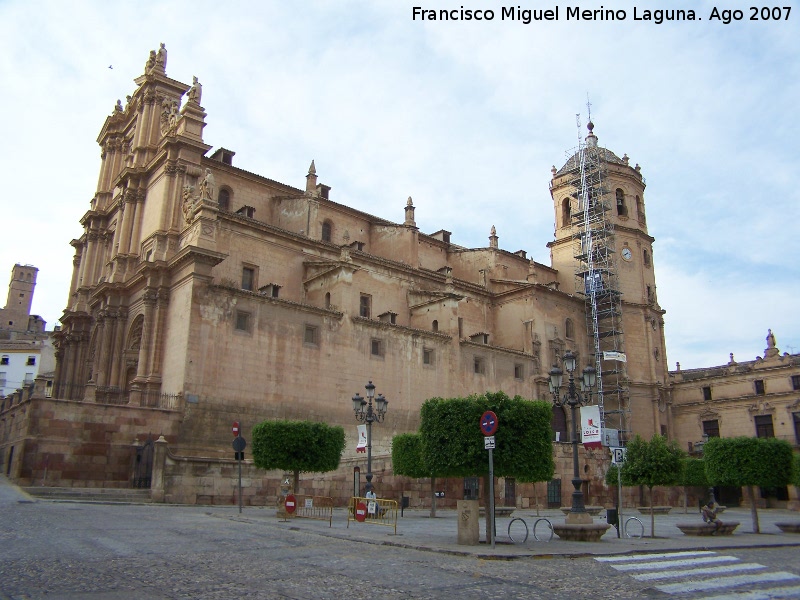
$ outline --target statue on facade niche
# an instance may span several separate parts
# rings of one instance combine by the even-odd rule
[[[204,199],[213,200],[216,186],[214,177],[210,169],[206,168],[206,175],[200,183],[200,200]]]
[[[184,216],[184,220],[188,223],[192,220],[191,219],[195,203],[194,192],[194,186],[186,185],[183,189],[183,194],[182,211]]]
[[[188,93],[188,97],[189,101],[195,103],[199,105],[201,101],[202,89],[202,84],[200,84],[197,77],[193,75],[193,83]]]
[[[178,104],[177,100],[165,97],[162,103],[161,127],[163,135],[173,134],[177,126],[177,122],[179,117]]]
[[[115,112],[119,112],[119,113],[123,112],[123,108],[122,103],[120,99],[118,99],[115,106]]]
[[[766,338],[767,346],[768,349],[772,349],[776,348],[776,342],[774,334],[772,333],[771,329],[768,329],[768,334]]]
[[[167,61],[167,51],[165,47],[165,43],[161,43],[155,59],[155,64],[160,70],[165,72]]]
[[[150,50],[149,57],[146,63],[145,69],[145,73],[149,73],[155,67],[156,63],[156,51]]]

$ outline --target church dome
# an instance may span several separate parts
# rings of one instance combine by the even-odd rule
[[[586,139],[586,144],[587,148],[596,150],[600,156],[608,163],[616,164],[626,166],[628,165],[627,161],[620,158],[612,151],[606,148],[597,146],[597,137],[593,132],[594,124],[590,121],[587,125],[589,133]],[[575,152],[555,174],[556,177],[578,170],[580,165],[579,160],[579,153]]]

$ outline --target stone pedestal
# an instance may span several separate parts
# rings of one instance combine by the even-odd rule
[[[457,500],[458,538],[457,544],[461,545],[479,545],[479,502],[476,500]]]
[[[574,513],[576,512],[569,512],[566,516],[565,523],[569,525],[585,525],[594,523],[593,519],[590,513],[586,512]]]
[[[606,532],[611,526],[607,524],[570,524],[553,524],[553,532],[560,538],[566,541],[576,541],[597,542]]]

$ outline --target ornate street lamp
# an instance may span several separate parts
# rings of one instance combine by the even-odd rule
[[[352,397],[353,409],[356,420],[367,425],[367,468],[365,494],[373,489],[372,482],[373,476],[371,466],[371,427],[373,422],[383,422],[388,406],[388,401],[381,393],[375,398],[375,387],[371,379],[365,387],[366,391],[366,399],[360,396],[358,392]],[[373,409],[373,398],[375,401],[375,406]]]
[[[582,482],[579,472],[578,449],[578,432],[576,412],[576,408],[591,401],[592,389],[596,382],[596,370],[592,367],[586,367],[583,371],[583,376],[580,382],[581,392],[577,391],[573,374],[576,368],[576,358],[572,352],[568,350],[563,357],[563,364],[569,376],[569,380],[566,392],[563,396],[559,396],[563,380],[563,371],[555,365],[550,372],[550,380],[549,385],[555,407],[562,407],[567,406],[571,409],[572,427],[573,475],[572,483],[574,487],[571,510],[567,520],[568,523],[592,523],[591,518],[585,510],[584,499],[581,487]]]

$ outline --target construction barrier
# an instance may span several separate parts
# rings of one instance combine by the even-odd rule
[[[397,525],[398,501],[381,498],[373,499],[361,497],[352,497],[349,504],[348,513],[348,529],[351,521],[375,525],[380,525],[390,527],[394,529],[396,535]]]
[[[332,526],[332,520],[334,503],[331,497],[301,495],[300,493],[293,495],[294,501],[292,513],[287,510],[280,512],[278,516],[284,520],[295,518],[302,518],[326,521]]]

